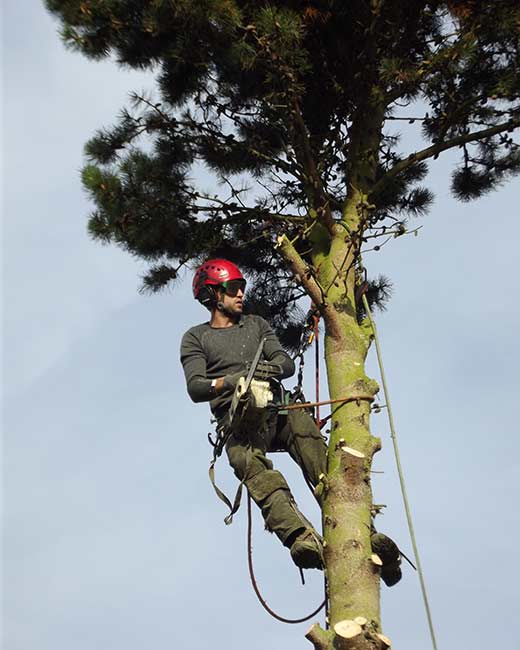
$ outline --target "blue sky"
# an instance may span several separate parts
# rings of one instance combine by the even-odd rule
[[[90,208],[79,182],[83,145],[96,128],[110,124],[132,89],[154,88],[151,76],[121,71],[111,64],[88,62],[62,48],[55,25],[37,0],[7,1],[3,9],[3,312],[4,640],[8,650],[70,650],[163,648],[249,650],[311,648],[303,636],[309,624],[288,627],[269,618],[256,602],[246,571],[245,507],[230,528],[221,523],[226,513],[207,480],[209,415],[205,405],[194,405],[187,399],[178,358],[179,339],[188,327],[205,319],[205,311],[191,299],[188,279],[178,288],[153,297],[137,294],[142,263],[86,238],[86,217]],[[383,272],[394,280],[395,292],[387,312],[377,317],[414,519],[440,648],[510,645],[509,621],[518,618],[516,545],[519,529],[517,486],[519,477],[518,380],[518,179],[476,203],[457,204],[448,193],[451,158],[447,154],[431,167],[429,182],[437,197],[418,237],[402,238],[365,260],[372,276]],[[322,597],[319,574],[311,574],[304,588],[285,550],[267,533],[256,515],[254,550],[259,582],[269,603],[283,615],[298,617],[312,610]],[[382,586],[383,628],[398,650],[416,650],[430,645],[417,577],[405,567],[404,581],[390,590]],[[373,430],[383,438],[384,449],[375,462],[375,501],[388,505],[379,526],[411,552],[385,414],[373,418]],[[286,473],[303,509],[316,521],[319,516],[292,462],[277,454],[274,462]],[[217,470],[222,485],[232,493],[235,481],[223,460]],[[369,372],[379,378],[373,357]]]

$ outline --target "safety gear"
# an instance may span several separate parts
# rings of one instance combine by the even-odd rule
[[[230,432],[240,427],[240,423],[248,408],[250,401],[250,388],[254,373],[262,355],[266,339],[262,338],[248,369],[247,375],[243,381],[237,380],[234,385],[234,393],[226,419],[227,421],[222,425]]]
[[[192,286],[194,298],[210,309],[216,301],[216,295],[215,291],[216,287],[225,285],[231,281],[238,280],[245,281],[241,272],[236,265],[229,261],[224,259],[209,259],[197,268],[193,280]]]
[[[236,297],[240,291],[244,293],[246,285],[246,279],[238,279],[236,280],[230,280],[222,283],[222,286],[226,294],[231,297]]]

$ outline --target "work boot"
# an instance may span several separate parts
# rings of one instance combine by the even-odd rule
[[[392,586],[399,582],[402,576],[401,567],[401,554],[399,549],[393,540],[381,533],[375,533],[371,535],[371,544],[373,552],[379,556],[382,562],[381,573],[381,577],[387,586]]]
[[[319,569],[323,569],[321,540],[315,531],[307,528],[297,536],[290,548],[290,553],[293,561],[300,569],[310,569],[314,568]]]

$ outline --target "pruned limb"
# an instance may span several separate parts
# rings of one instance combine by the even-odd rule
[[[365,454],[359,451],[344,445],[345,446],[341,446],[341,450],[344,452],[353,456],[360,459],[365,458]]]
[[[379,640],[381,643],[381,648],[383,649],[390,648],[391,646],[391,642],[389,638],[383,634],[379,633],[375,635]]]
[[[314,645],[315,650],[328,650],[330,647],[330,636],[318,623],[314,623],[304,636]]]
[[[340,469],[347,474],[347,482],[353,483],[361,476],[365,474],[365,466],[366,456],[362,452],[342,444],[339,448],[340,454]]]
[[[353,621],[348,619],[340,621],[333,626],[333,630],[335,635],[331,646],[336,650],[372,650],[377,647],[380,650],[386,650],[391,647],[391,642],[389,638],[382,634],[378,633],[375,634],[368,629],[368,618],[361,616],[357,616]],[[320,650],[324,646],[315,646]]]
[[[362,627],[357,623],[353,620],[347,620],[349,619],[338,622],[334,626],[334,630],[336,634],[342,638],[346,639],[350,639],[356,637],[362,633]]]
[[[367,648],[366,640],[363,632],[363,628],[356,621],[347,619],[340,621],[334,625],[335,638],[334,641],[334,647],[340,650],[363,650]]]

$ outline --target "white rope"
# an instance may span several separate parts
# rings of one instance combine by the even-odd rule
[[[386,381],[382,358],[376,326],[367,300],[364,293],[362,297],[364,307],[372,328],[376,349],[377,356],[383,387],[393,445],[403,500],[414,554],[418,572],[430,633],[433,649],[437,650],[437,647],[431,612],[428,600],[427,592],[422,569],[413,525],[411,512],[407,496],[403,471],[401,463],[389,394]]]

